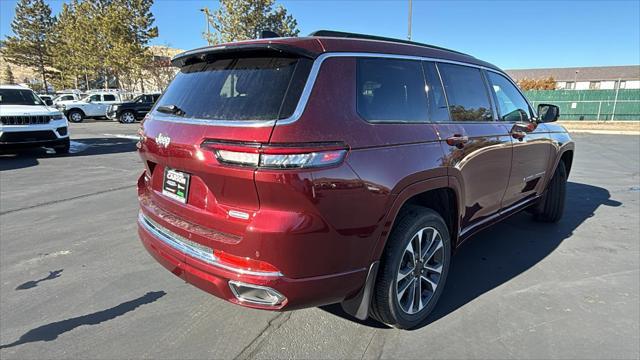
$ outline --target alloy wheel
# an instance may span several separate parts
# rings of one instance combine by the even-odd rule
[[[129,112],[125,112],[121,117],[123,123],[131,123],[135,122],[135,118],[133,114]]]
[[[408,314],[414,314],[419,312],[426,307],[433,296],[439,283],[443,269],[444,258],[444,249],[442,237],[438,230],[432,227],[425,227],[417,232],[408,243],[403,253],[397,273],[396,280],[396,296],[401,309]]]

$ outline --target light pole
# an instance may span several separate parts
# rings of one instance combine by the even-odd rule
[[[408,40],[411,40],[412,32],[412,0],[409,0],[408,17]]]
[[[204,13],[205,17],[206,26],[207,42],[210,46],[211,44],[210,38],[211,34],[210,32],[209,15],[209,9],[207,8],[201,8],[200,11]]]

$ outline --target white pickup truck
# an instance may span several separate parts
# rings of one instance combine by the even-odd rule
[[[121,103],[123,100],[120,94],[115,92],[95,92],[97,93],[92,93],[80,100],[64,101],[60,101],[55,104],[57,108],[64,112],[69,121],[77,123],[82,122],[86,118],[101,118],[106,117],[107,110],[111,105]]]

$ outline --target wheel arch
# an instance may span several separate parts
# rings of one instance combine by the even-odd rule
[[[67,109],[67,114],[73,112],[73,111],[77,111],[81,113],[82,113],[83,117],[86,117],[86,114],[82,108],[76,107],[72,107],[74,108]]]
[[[567,177],[570,173],[570,171],[573,163],[574,149],[570,149],[565,151],[560,155],[560,160],[564,163],[567,174]]]
[[[400,192],[391,206],[384,221],[384,228],[374,248],[371,261],[379,260],[383,252],[390,234],[402,213],[411,207],[416,206],[420,206],[434,210],[442,216],[449,230],[452,243],[452,249],[456,248],[459,231],[459,203],[460,195],[455,186],[450,186],[449,181],[449,177],[443,176],[418,182],[408,186]]]

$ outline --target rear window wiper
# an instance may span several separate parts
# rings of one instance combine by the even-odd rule
[[[177,106],[175,105],[161,105],[163,106],[158,106],[156,110],[160,112],[179,116],[184,116],[185,112]]]

